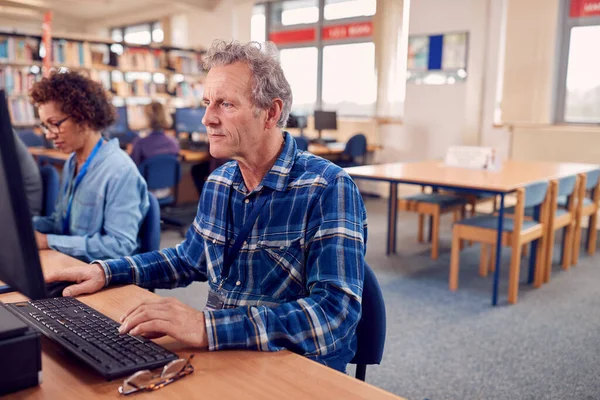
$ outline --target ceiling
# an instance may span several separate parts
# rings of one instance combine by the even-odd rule
[[[15,18],[32,19],[40,19],[44,12],[49,10],[53,11],[54,18],[63,19],[73,19],[80,23],[100,24],[104,21],[119,20],[126,16],[142,18],[146,15],[150,15],[154,18],[194,10],[213,10],[221,0],[0,0],[0,15]]]

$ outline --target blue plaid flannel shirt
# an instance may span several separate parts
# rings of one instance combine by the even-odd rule
[[[307,152],[297,150],[295,140],[285,132],[285,145],[280,155],[261,183],[250,193],[246,188],[237,162],[230,162],[215,170],[204,186],[196,217],[183,242],[175,247],[100,263],[106,272],[106,285],[133,283],[143,287],[171,288],[207,280],[212,291],[221,286],[227,297],[223,309],[212,311],[204,310],[209,350],[244,349],[267,351],[290,350],[341,371],[353,357],[356,349],[355,331],[361,314],[361,303],[364,275],[364,259],[367,234],[366,209],[356,185],[342,169],[330,162]],[[258,196],[269,196],[227,277],[223,281],[221,274],[225,241],[232,243],[246,221]],[[226,226],[226,215],[230,189],[233,222]]]

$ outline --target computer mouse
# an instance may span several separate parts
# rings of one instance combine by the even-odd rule
[[[54,282],[46,283],[46,290],[48,298],[63,297],[62,293],[65,288],[71,285],[75,284],[75,282],[65,281],[56,281]]]

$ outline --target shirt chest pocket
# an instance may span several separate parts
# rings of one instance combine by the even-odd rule
[[[78,190],[75,195],[73,201],[70,218],[70,226],[75,228],[78,234],[89,234],[94,233],[101,226],[104,212],[103,207],[103,198],[100,194],[87,190]]]
[[[254,258],[259,266],[256,270],[253,267],[254,278],[254,282],[260,282],[260,288],[263,295],[271,296],[274,299],[289,299],[306,295],[305,260],[303,237],[295,237],[288,235],[289,236],[273,239],[260,239],[257,244],[257,250]]]

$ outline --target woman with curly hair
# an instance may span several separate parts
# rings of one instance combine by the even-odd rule
[[[53,249],[88,262],[132,255],[138,251],[138,232],[149,207],[146,183],[129,156],[119,148],[118,139],[104,141],[101,132],[115,121],[115,111],[103,87],[98,83],[76,72],[55,73],[34,85],[30,93],[33,104],[37,107],[41,122],[40,126],[46,137],[54,142],[55,147],[66,153],[71,153],[63,168],[61,189],[55,213],[48,217],[34,217],[33,221],[38,249]]]

